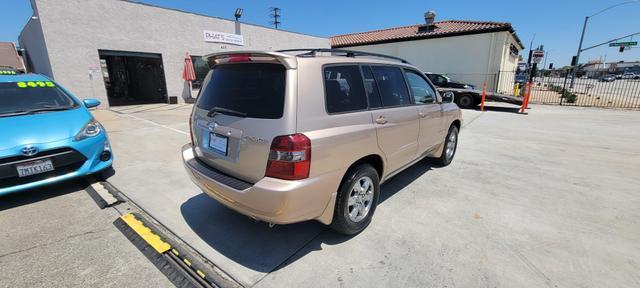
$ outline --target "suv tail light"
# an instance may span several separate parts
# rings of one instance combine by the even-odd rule
[[[250,54],[229,54],[221,55],[211,58],[207,60],[210,66],[213,66],[218,64],[233,63],[256,62],[273,62],[279,60],[275,57],[270,55],[259,54],[255,54],[248,53]]]
[[[249,55],[240,54],[236,54],[238,55],[230,55],[228,59],[228,63],[249,62],[252,60]]]
[[[303,134],[298,134],[278,136],[273,139],[270,150],[265,176],[270,177],[288,180],[298,180],[308,178],[310,169],[311,159],[311,146],[310,139]]]

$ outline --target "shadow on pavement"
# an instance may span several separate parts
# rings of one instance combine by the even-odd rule
[[[348,240],[354,236],[346,236],[335,233],[330,228],[315,221],[310,221],[287,225],[280,225],[270,228],[263,222],[257,222],[226,207],[204,194],[200,194],[191,198],[181,205],[181,212],[186,222],[195,233],[211,247],[229,259],[250,269],[266,273],[279,269],[314,251],[321,250],[321,244],[336,245]],[[433,168],[427,161],[421,161],[386,182],[381,188],[380,205],[418,178]],[[320,234],[325,234],[321,241],[314,241]]]
[[[98,173],[97,175],[93,175],[92,178],[89,179],[89,181],[106,181],[110,178],[116,174],[116,173],[115,169],[111,166]]]
[[[512,107],[494,106],[485,106],[484,109],[489,112],[502,112],[519,113],[519,111],[521,107],[515,107],[517,106]],[[480,111],[479,105],[475,110]]]
[[[17,192],[2,196],[0,196],[0,211],[2,211],[17,207],[43,201],[55,197],[63,195],[85,189],[88,185],[88,181],[78,180],[70,180],[63,182],[23,191]]]

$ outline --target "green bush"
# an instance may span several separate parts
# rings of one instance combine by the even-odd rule
[[[562,88],[562,86],[557,85],[549,84],[549,89],[554,92],[560,93],[561,94],[561,98],[564,98],[567,103],[575,103],[577,100],[577,95],[574,93]]]
[[[565,99],[567,103],[575,103],[577,100],[577,94],[564,90],[561,97]]]
[[[550,85],[550,90],[554,92],[558,92],[559,93],[562,89],[562,87],[557,85],[550,84],[549,87]]]

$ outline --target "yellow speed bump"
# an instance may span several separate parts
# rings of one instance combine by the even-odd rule
[[[124,222],[142,238],[159,253],[161,254],[171,249],[170,245],[162,240],[159,236],[155,234],[139,220],[135,218],[134,214],[127,214],[120,217]]]
[[[200,270],[196,270],[196,272],[200,277],[204,279],[205,277],[206,279],[206,277],[205,273]]]

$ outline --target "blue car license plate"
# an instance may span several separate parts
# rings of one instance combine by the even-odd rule
[[[25,177],[33,175],[38,174],[49,172],[54,170],[54,167],[50,159],[39,160],[25,163],[24,164],[16,165],[17,172],[19,177]]]

